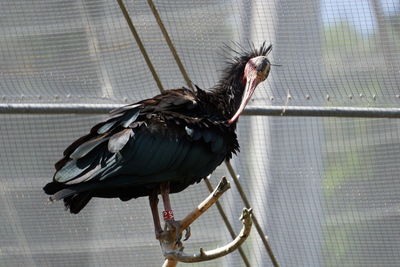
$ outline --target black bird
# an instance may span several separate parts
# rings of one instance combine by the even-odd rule
[[[215,170],[225,159],[229,159],[240,149],[235,131],[237,119],[244,109],[258,84],[266,79],[270,71],[271,64],[267,58],[273,46],[264,43],[259,49],[241,50],[227,65],[219,82],[207,92],[199,88],[192,90],[184,88],[169,90],[152,98],[119,108],[111,112],[111,117],[93,127],[88,134],[73,142],[64,152],[64,157],[55,164],[56,171],[52,181],[44,187],[45,193],[51,195],[50,201],[63,199],[66,208],[72,213],[79,213],[93,197],[110,198],[119,198],[123,201],[145,196],[149,196],[157,238],[162,231],[158,213],[158,193],[162,195],[165,210],[163,219],[173,221],[172,209],[169,200],[169,193],[176,193],[201,180]]]

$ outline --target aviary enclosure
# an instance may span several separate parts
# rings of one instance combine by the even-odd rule
[[[219,259],[201,263],[196,266],[273,266],[265,245],[267,239],[280,266],[397,266],[400,261],[400,44],[400,2],[395,0],[357,0],[171,1],[42,0],[38,1],[0,1],[0,266],[161,266],[164,259],[153,231],[151,214],[146,197],[124,203],[117,199],[94,199],[78,216],[64,212],[61,202],[47,205],[47,197],[41,189],[54,173],[53,164],[60,158],[65,147],[106,117],[109,109],[151,97],[159,93],[159,88],[179,88],[192,82],[204,89],[212,87],[217,81],[226,58],[233,56],[224,46],[259,46],[265,41],[274,45],[269,58],[274,65],[267,80],[259,86],[237,125],[241,151],[228,165],[222,164],[210,177],[213,188],[223,175],[231,181],[232,187],[220,200],[221,210],[214,206],[192,225],[192,236],[185,244],[185,253],[212,249],[230,242],[232,238],[220,213],[222,209],[237,235],[242,226],[238,219],[243,207],[250,205],[259,227],[268,238],[262,237],[255,227],[241,249]],[[171,196],[176,218],[182,218],[209,194],[208,186],[202,182]],[[135,38],[119,4],[124,3],[136,33]],[[244,203],[231,174],[238,179],[249,203]]]

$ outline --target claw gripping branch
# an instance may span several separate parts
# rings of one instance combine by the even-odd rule
[[[244,209],[240,219],[243,223],[243,227],[241,231],[233,241],[226,245],[210,251],[205,251],[201,248],[199,253],[191,255],[184,253],[182,243],[180,240],[182,231],[187,228],[221,197],[223,193],[227,191],[231,186],[224,176],[219,184],[211,194],[180,222],[180,228],[166,227],[163,236],[159,241],[165,257],[167,259],[163,266],[173,266],[178,262],[197,262],[211,260],[228,254],[237,249],[246,239],[250,233],[252,223],[251,216],[251,209]],[[166,220],[166,225],[170,225],[170,221]],[[163,214],[165,219],[166,215],[167,214]]]

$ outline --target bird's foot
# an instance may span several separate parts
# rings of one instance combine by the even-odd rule
[[[160,239],[162,236],[163,232],[162,228],[158,229],[155,229],[155,236],[157,240],[161,240]]]
[[[186,241],[190,238],[191,234],[191,229],[189,225],[185,230],[184,228],[185,233],[185,237],[183,241]]]
[[[172,221],[168,221],[170,224],[170,226],[176,229],[177,236],[176,239],[177,242],[181,240],[182,238],[182,233],[185,232],[183,241],[187,241],[190,238],[191,234],[191,228],[189,227],[185,228],[187,229],[182,229],[182,226],[181,221],[177,221],[173,220]]]
[[[182,229],[181,222],[179,221],[172,220],[169,220],[165,221],[165,226],[163,231],[161,232],[156,233],[156,237],[160,242],[163,249],[164,253],[168,253],[171,251],[182,251],[184,247],[182,241],[183,231],[185,231],[184,237],[183,241],[186,241],[190,236],[190,228]]]
[[[182,233],[185,232],[183,241],[184,241],[188,240],[191,235],[190,227],[185,228],[187,229],[182,229],[182,226],[181,221],[171,220],[167,220],[166,222],[165,220],[165,225],[163,233],[167,232],[171,233],[175,236],[175,240],[176,242],[180,242],[182,238]]]

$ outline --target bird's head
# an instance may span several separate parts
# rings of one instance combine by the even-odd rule
[[[257,86],[267,78],[271,68],[271,63],[267,57],[272,49],[272,45],[266,45],[265,41],[258,50],[254,46],[249,50],[234,42],[234,45],[240,50],[238,51],[231,47],[224,46],[230,51],[238,55],[231,60],[230,63],[224,71],[222,78],[217,87],[221,89],[220,93],[226,93],[226,89],[231,92],[234,99],[234,104],[230,112],[231,116],[227,123],[231,124],[234,123],[239,117],[250,100]]]
[[[266,55],[262,55],[260,56],[256,56],[249,59],[246,64],[244,70],[243,78],[243,82],[245,85],[240,105],[238,109],[231,119],[227,121],[230,124],[236,121],[243,111],[245,107],[250,100],[257,86],[268,77],[270,71],[271,65],[270,61],[268,60]]]

